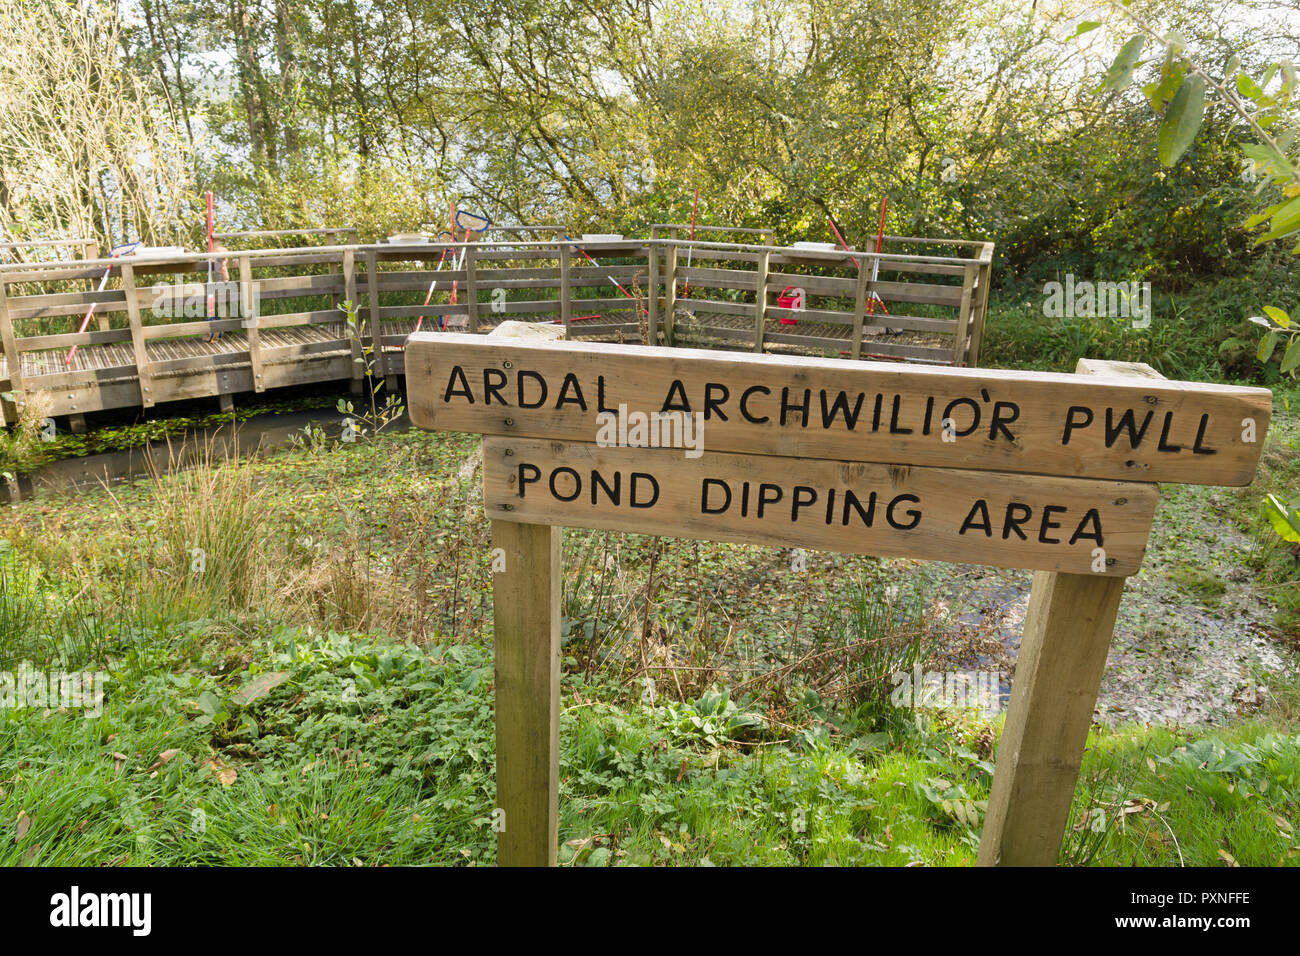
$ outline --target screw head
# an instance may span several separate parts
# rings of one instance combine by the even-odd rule
[[[514,422],[515,421],[511,418],[504,419],[504,424],[507,426],[513,426]]]
[[[507,369],[511,369],[513,367],[511,361],[505,360],[507,361],[503,361],[503,367]]]

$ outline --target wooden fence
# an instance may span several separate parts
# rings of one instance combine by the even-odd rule
[[[0,265],[1,417],[6,422],[33,402],[42,415],[69,415],[75,426],[85,412],[217,395],[226,406],[233,394],[314,382],[350,379],[357,388],[368,371],[395,386],[403,373],[405,340],[415,329],[488,332],[506,318],[555,323],[574,339],[724,347],[967,366],[977,364],[988,296],[993,245],[888,237],[882,253],[830,251],[681,239],[679,227],[657,227],[653,239],[589,242],[551,238],[540,241],[347,245],[226,252],[229,282],[207,283],[209,253]]]

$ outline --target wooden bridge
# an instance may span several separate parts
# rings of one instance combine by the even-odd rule
[[[369,371],[395,389],[404,369],[404,341],[417,328],[488,332],[506,318],[560,324],[569,338],[779,351],[948,365],[977,365],[988,299],[993,243],[887,237],[881,253],[683,239],[681,225],[659,225],[648,239],[580,241],[557,235],[542,241],[347,245],[232,251],[214,256],[227,262],[229,281],[208,283],[209,254],[140,253],[123,258],[0,264],[0,423],[11,422],[28,406],[43,416],[67,415],[78,429],[86,412],[216,396],[228,408],[235,394],[334,380],[360,387]],[[767,231],[728,230],[748,238],[772,241]]]

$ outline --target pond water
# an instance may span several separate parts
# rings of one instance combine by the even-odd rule
[[[305,411],[258,415],[241,422],[194,430],[167,440],[152,442],[138,447],[55,461],[9,481],[0,481],[0,502],[14,502],[29,499],[41,491],[72,491],[109,486],[148,476],[151,468],[163,472],[191,466],[210,445],[219,457],[234,453],[242,457],[270,453],[291,447],[295,438],[305,438],[307,428],[320,428],[329,440],[339,440],[344,433],[346,415],[330,409],[313,409]],[[410,427],[409,419],[404,416],[386,427],[384,431],[403,431]]]

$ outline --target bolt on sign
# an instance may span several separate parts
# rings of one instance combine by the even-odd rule
[[[1074,375],[954,368],[559,341],[560,329],[505,322],[493,335],[414,334],[405,349],[411,417],[419,428],[483,434],[485,505],[504,567],[494,575],[500,863],[554,864],[557,846],[560,529],[567,526],[1032,569],[1036,574],[978,858],[981,864],[1050,864],[1056,861],[1125,580],[1140,569],[1161,483],[1244,485],[1252,481],[1271,414],[1271,391],[1166,380],[1148,366],[1083,360]]]

